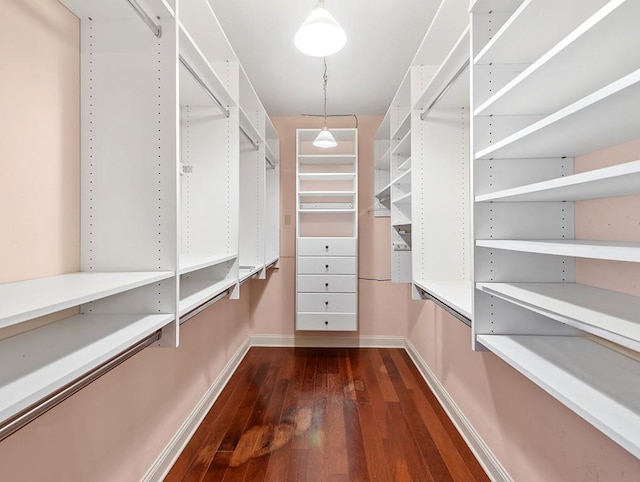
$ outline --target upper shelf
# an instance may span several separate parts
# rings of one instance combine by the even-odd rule
[[[179,273],[184,274],[201,269],[209,267],[229,261],[236,259],[239,256],[236,254],[232,254],[230,255],[215,255],[205,256],[185,255],[181,255],[179,263],[180,265]]]
[[[640,310],[640,298],[634,296],[574,283],[477,283],[478,289],[517,305],[614,342],[640,352],[640,321],[638,317]]]
[[[353,164],[356,158],[355,154],[299,154],[298,157],[298,162],[301,164]]]
[[[167,271],[157,272],[80,272],[9,283],[0,284],[0,297],[3,301],[0,307],[0,327],[7,326],[109,296],[166,279],[173,276],[173,272]]]
[[[520,202],[559,201],[576,201],[629,195],[634,194],[640,194],[640,160],[599,169],[513,188],[476,196],[476,202],[505,202],[516,201]]]
[[[487,240],[476,240],[476,246],[481,247],[532,253],[578,257],[628,262],[640,262],[640,243],[584,240],[505,240],[489,239]]]
[[[82,19],[87,18],[96,19],[106,19],[119,20],[130,17],[137,17],[136,13],[126,1],[116,2],[106,2],[103,0],[61,0],[61,3],[77,16]],[[145,12],[150,16],[157,18],[161,18],[174,17],[174,12],[170,5],[164,0],[148,0],[144,2],[145,4]],[[140,20],[142,27],[146,28],[142,20]]]
[[[399,142],[392,148],[391,154],[394,155],[404,157],[410,156],[411,152],[411,131],[409,130]]]
[[[392,133],[391,138],[395,140],[400,140],[407,135],[410,129],[411,125],[411,111],[409,110],[401,120],[396,131]]]
[[[619,144],[638,137],[638,125],[640,125],[640,68],[622,78],[558,111],[483,149],[476,153],[476,159],[501,158],[550,157],[573,157],[612,145]]]
[[[181,279],[180,284],[179,316],[183,316],[196,308],[197,308],[232,287],[237,283],[237,279],[226,279],[213,283],[208,279]]]
[[[579,336],[489,335],[478,335],[477,340],[538,385],[634,455],[640,458],[640,383],[640,363],[588,339]]]
[[[469,11],[475,13],[486,13],[491,11],[498,12],[513,12],[524,0],[471,0],[470,4]]]
[[[299,180],[304,181],[347,181],[355,179],[355,173],[299,173],[298,176]]]
[[[522,63],[531,63],[538,59],[545,52],[592,15],[608,1],[604,0],[583,0],[576,2],[559,2],[555,0],[525,0],[514,12],[493,37],[474,59],[474,63],[479,64]]]
[[[475,115],[549,114],[635,70],[640,64],[640,49],[636,48],[640,41],[640,29],[636,28],[637,19],[640,18],[640,1],[627,1],[623,3],[612,2],[566,37],[476,109]],[[575,5],[565,2],[572,12],[578,5],[583,9],[588,2],[579,2]],[[558,79],[571,79],[577,77],[581,79],[579,83],[558,81]],[[526,42],[533,45],[538,42]],[[545,27],[545,38],[548,33]],[[523,35],[518,31],[517,36]]]
[[[414,105],[415,109],[429,110],[433,108],[456,108],[469,106],[469,71],[468,67],[469,55],[469,28],[467,28],[458,40],[448,55]]]

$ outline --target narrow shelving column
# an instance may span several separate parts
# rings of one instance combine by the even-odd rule
[[[357,177],[358,146],[357,129],[330,129],[339,144],[334,148],[326,149],[314,147],[312,141],[320,131],[316,129],[297,129],[297,187],[296,191],[297,205],[296,229],[297,235],[296,330],[357,331],[357,250],[358,236]]]

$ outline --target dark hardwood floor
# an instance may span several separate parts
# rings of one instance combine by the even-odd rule
[[[487,481],[487,477],[405,352],[399,349],[344,349],[262,348],[254,347],[250,351],[167,476],[166,481],[408,481]]]

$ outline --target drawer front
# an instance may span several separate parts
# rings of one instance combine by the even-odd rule
[[[354,275],[300,275],[297,279],[297,291],[300,293],[307,293],[311,292],[320,293],[355,293],[357,286],[357,277]]]
[[[356,274],[356,257],[350,257],[339,258],[334,257],[300,257],[297,261],[297,270],[298,274]]]
[[[343,293],[299,293],[297,296],[297,312],[331,312],[354,313],[357,311],[357,297],[355,293],[351,293],[347,294]]]
[[[296,330],[302,330],[325,331],[357,331],[357,315],[354,313],[329,313],[325,314],[311,313],[298,313],[296,319]]]
[[[357,246],[357,240],[354,238],[298,238],[298,256],[356,256]]]

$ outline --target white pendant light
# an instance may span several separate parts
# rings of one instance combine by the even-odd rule
[[[324,123],[323,128],[315,138],[312,143],[315,147],[324,148],[332,148],[337,146],[337,142],[336,140],[329,130],[326,124],[326,120],[327,116],[326,111],[326,92],[328,79],[327,72],[327,67],[326,58],[322,61],[324,62],[323,85],[323,108],[324,116],[323,114]]]
[[[337,146],[337,142],[332,134],[328,129],[328,128],[325,124],[320,132],[313,141],[313,146],[321,148],[332,148]]]
[[[302,52],[311,56],[323,57],[331,55],[342,49],[346,43],[347,37],[345,32],[336,20],[326,8],[324,4],[324,0],[320,0],[316,5],[313,10],[296,33],[294,40],[295,46]]]

